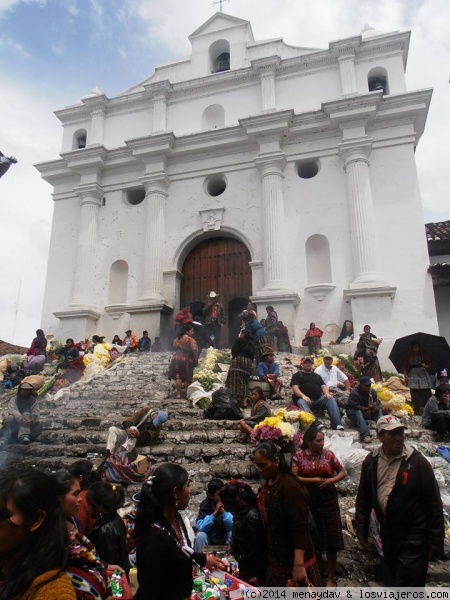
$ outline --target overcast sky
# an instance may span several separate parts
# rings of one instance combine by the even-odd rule
[[[151,75],[156,65],[190,53],[189,35],[219,9],[207,0],[0,0],[0,150],[20,160],[0,181],[0,196],[3,255],[0,284],[0,339],[28,345],[40,323],[52,214],[51,188],[33,167],[34,163],[58,158],[62,129],[52,111],[75,103],[95,85],[110,98]],[[317,0],[306,2],[297,0],[224,0],[224,12],[251,21],[255,39],[282,37],[288,44],[327,49],[329,41],[359,34],[366,23],[380,31],[411,30],[412,34],[407,70],[408,90],[433,87],[434,91],[426,128],[416,153],[424,211],[424,222],[450,220],[450,151],[449,134],[450,93],[449,78],[450,38],[446,24],[450,23],[450,3],[446,0]]]

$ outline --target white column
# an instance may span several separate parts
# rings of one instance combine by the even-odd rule
[[[153,101],[153,133],[161,133],[167,131],[167,101],[171,87],[170,81],[162,81],[152,85],[151,90]]]
[[[341,95],[345,96],[346,95],[356,94],[358,92],[357,87],[354,60],[355,62],[355,54],[340,56],[338,60],[340,72],[341,86]]]
[[[282,153],[270,159],[264,158],[256,159],[261,175],[263,206],[263,228],[264,286],[263,291],[281,290],[286,289],[285,278],[285,264],[284,243],[285,227],[283,193],[282,184],[284,176],[283,172],[285,164],[285,158]]]
[[[88,144],[103,144],[104,131],[105,113],[103,106],[91,112],[91,129],[88,141]]]
[[[163,267],[165,240],[165,207],[170,181],[164,173],[159,173],[152,176],[147,176],[141,180],[144,183],[146,191],[146,214],[145,233],[143,253],[143,263],[142,288],[141,300],[162,300],[163,276]]]
[[[268,69],[260,72],[261,92],[261,99],[262,111],[265,112],[277,110],[276,109],[275,76],[275,71],[272,69]]]
[[[349,204],[350,228],[354,277],[351,287],[356,287],[370,284],[381,283],[379,270],[376,228],[370,179],[368,158],[371,151],[371,142],[367,141],[356,145],[342,143],[339,148],[341,156],[344,162],[344,167],[346,175],[347,191]]]
[[[98,214],[103,195],[102,189],[95,184],[88,189],[76,192],[80,195],[80,205],[81,209],[76,257],[74,281],[71,306],[84,306],[91,305],[94,297],[94,280],[95,274],[94,270],[96,253],[98,221]]]

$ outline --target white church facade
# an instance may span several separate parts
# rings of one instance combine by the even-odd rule
[[[53,188],[54,212],[42,323],[44,330],[60,337],[82,338],[97,333],[111,337],[130,328],[139,335],[144,328],[170,342],[174,317],[181,304],[189,303],[197,313],[211,290],[219,292],[229,317],[226,342],[235,335],[239,314],[249,297],[257,304],[260,317],[270,303],[289,330],[294,345],[299,345],[311,320],[322,329],[351,318],[358,334],[368,322],[375,334],[384,338],[382,355],[389,351],[389,340],[419,330],[437,333],[438,329],[414,152],[423,132],[432,91],[407,91],[405,77],[410,32],[382,34],[368,27],[359,35],[330,43],[326,50],[288,46],[281,38],[255,42],[249,22],[218,12],[190,36],[192,55],[161,66],[147,80],[111,99],[96,89],[76,104],[56,112],[64,131],[60,158],[36,166]]]

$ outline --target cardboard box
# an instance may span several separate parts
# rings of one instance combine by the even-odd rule
[[[149,468],[148,460],[147,456],[143,455],[138,455],[137,457],[132,463],[137,472],[142,474],[147,472]]]

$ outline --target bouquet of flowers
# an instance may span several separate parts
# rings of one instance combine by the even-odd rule
[[[303,411],[295,410],[279,409],[274,416],[268,417],[255,426],[250,438],[253,444],[257,444],[263,441],[274,441],[285,451],[291,451],[299,448],[302,442],[303,432],[315,421],[315,417],[311,414]]]
[[[199,382],[205,391],[209,391],[212,390],[213,384],[219,382],[219,374],[221,371],[218,365],[218,361],[223,362],[224,358],[224,354],[211,347],[206,352],[206,356],[200,361],[198,366],[194,370],[193,380]]]
[[[407,402],[405,397],[401,394],[396,394],[384,386],[380,382],[372,386],[372,389],[375,390],[380,401],[383,412],[390,413],[400,418],[407,418],[410,416],[414,415],[413,407]]]

